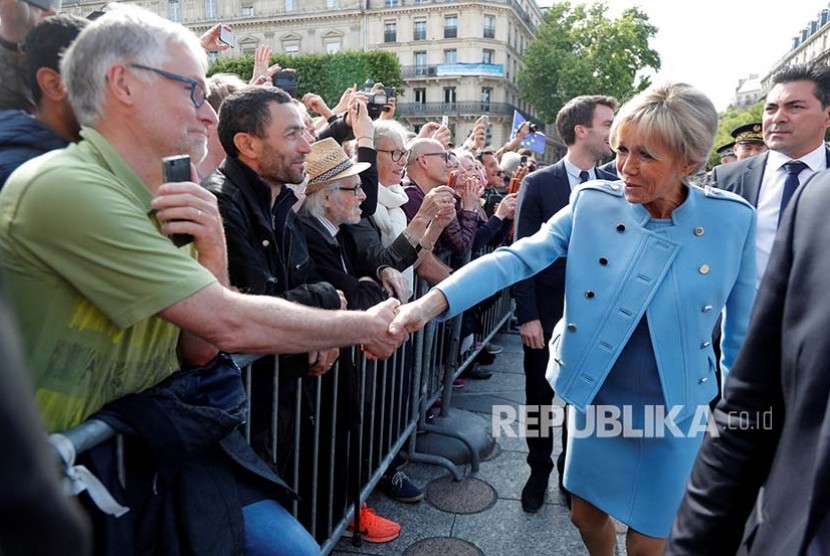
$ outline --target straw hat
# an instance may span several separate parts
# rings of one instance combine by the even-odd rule
[[[332,138],[327,138],[311,144],[311,151],[306,158],[307,173],[308,179],[306,193],[310,195],[322,189],[330,184],[343,178],[359,174],[372,166],[367,162],[353,163],[339,144]]]

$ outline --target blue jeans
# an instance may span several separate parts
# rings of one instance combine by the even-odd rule
[[[250,556],[319,556],[320,548],[316,541],[302,525],[287,511],[274,500],[262,500],[242,508],[246,541],[246,548],[245,555]]]

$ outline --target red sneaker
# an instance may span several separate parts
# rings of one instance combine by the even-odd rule
[[[400,525],[392,521],[379,516],[364,503],[361,507],[359,516],[360,520],[361,534],[362,538],[368,542],[375,543],[383,543],[391,541],[397,538],[400,534]],[[343,536],[350,537],[354,535],[354,519],[349,524],[346,532]]]

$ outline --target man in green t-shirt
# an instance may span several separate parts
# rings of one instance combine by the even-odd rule
[[[88,26],[64,56],[61,69],[73,108],[82,127],[82,142],[25,163],[11,177],[0,195],[0,264],[7,275],[6,291],[16,310],[40,405],[50,431],[75,426],[108,401],[152,386],[184,365],[207,364],[219,351],[257,353],[296,353],[362,343],[371,354],[387,357],[404,339],[386,331],[398,302],[388,301],[365,312],[326,311],[300,306],[278,298],[243,295],[228,289],[227,262],[222,224],[215,197],[195,182],[163,183],[161,158],[186,153],[196,163],[205,155],[207,130],[216,123],[216,113],[204,102],[206,58],[197,38],[182,27],[137,9],[117,9]],[[178,248],[167,236],[186,233],[194,237],[191,244]]]

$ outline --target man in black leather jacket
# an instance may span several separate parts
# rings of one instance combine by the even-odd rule
[[[305,305],[329,309],[341,309],[340,293],[330,284],[321,280],[309,255],[306,241],[293,208],[298,199],[285,183],[302,183],[305,172],[304,159],[310,148],[299,111],[288,94],[278,88],[253,87],[232,94],[223,102],[218,127],[219,138],[228,156],[214,173],[203,180],[202,185],[217,196],[226,236],[230,283],[244,293],[277,296]],[[252,444],[259,454],[267,457],[274,448],[268,445],[273,385],[274,358],[267,357],[256,361],[252,375]],[[307,354],[279,356],[279,371],[281,379],[326,372],[336,360],[338,349]],[[278,450],[281,461],[291,455],[287,449]]]

